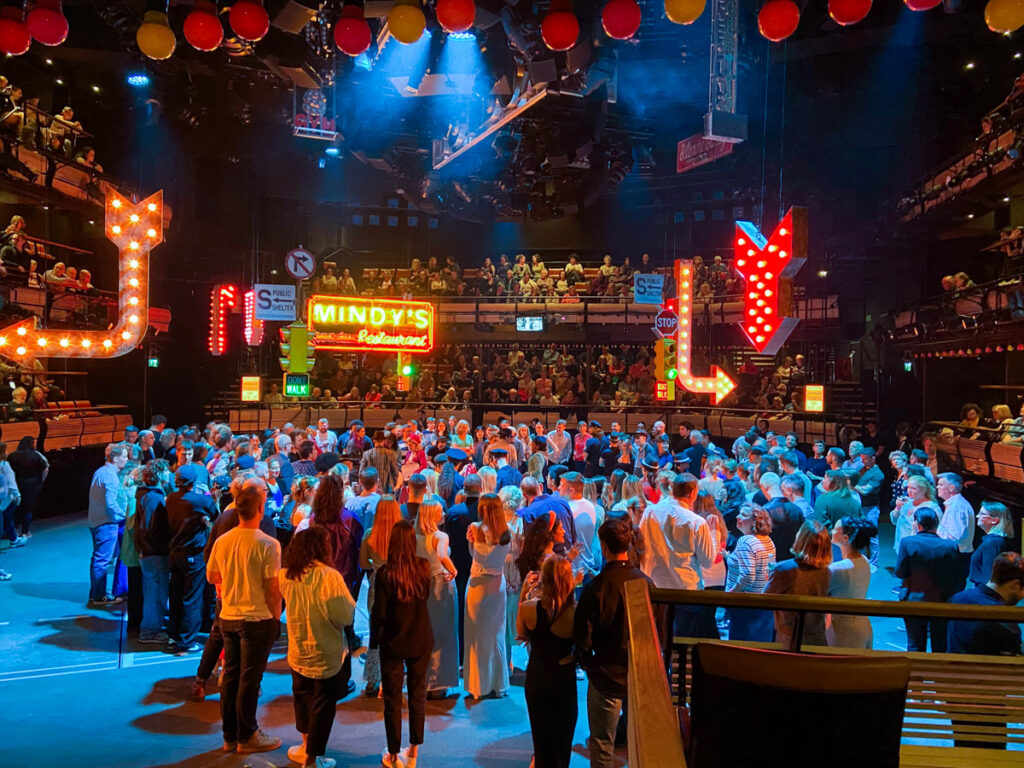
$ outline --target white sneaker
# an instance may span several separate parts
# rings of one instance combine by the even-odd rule
[[[384,768],[405,768],[405,765],[400,755],[393,759],[390,756],[386,748],[382,753],[381,764]]]
[[[417,756],[410,756],[409,754],[410,748],[408,747],[400,751],[399,757],[405,764],[405,768],[416,768]]]
[[[304,768],[336,768],[336,760],[322,756],[317,756],[314,763],[306,763]]]
[[[300,765],[305,765],[307,756],[305,750],[304,745],[301,743],[288,748],[287,752],[287,756],[289,760]]]

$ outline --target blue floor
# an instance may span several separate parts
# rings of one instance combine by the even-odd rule
[[[14,580],[0,585],[0,731],[4,734],[1,765],[137,768],[160,766],[211,766],[264,768],[290,765],[284,749],[300,740],[294,728],[284,638],[276,646],[264,681],[259,716],[260,726],[285,740],[278,752],[245,756],[220,753],[219,707],[215,683],[206,702],[192,703],[187,694],[199,657],[179,658],[126,638],[121,607],[106,609],[86,608],[90,535],[83,519],[40,520],[27,546],[0,554],[0,566],[14,574]],[[517,669],[509,698],[471,702],[462,692],[445,701],[428,702],[427,734],[419,765],[477,765],[492,768],[527,767],[532,752],[523,689],[524,648],[513,650]],[[341,766],[377,766],[384,741],[381,701],[357,695],[341,702],[328,750]],[[883,534],[882,567],[873,578],[871,598],[893,600],[892,553]],[[876,649],[904,650],[906,636],[897,620],[874,620]],[[579,683],[580,709],[572,768],[587,766],[585,683]],[[365,604],[361,604],[356,628],[365,635]],[[361,680],[362,664],[353,665],[358,684]]]

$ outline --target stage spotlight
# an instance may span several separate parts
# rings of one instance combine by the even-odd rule
[[[150,78],[146,72],[141,70],[131,72],[126,76],[127,85],[138,88],[147,86],[150,82]]]
[[[338,157],[340,154],[340,148],[336,146],[330,146],[325,149],[325,154],[332,157]]]
[[[448,40],[457,41],[476,41],[476,34],[470,30],[466,32],[455,32],[447,34]]]

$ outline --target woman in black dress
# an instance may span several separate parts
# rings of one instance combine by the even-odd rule
[[[530,656],[526,672],[525,693],[534,747],[534,768],[568,768],[578,712],[577,694],[573,653],[573,627],[575,608],[573,597],[575,582],[570,561],[556,554],[545,560],[539,575],[535,570],[528,574],[524,584],[517,620],[518,635],[530,643]],[[541,596],[538,600],[528,598],[539,579]]]
[[[424,739],[426,695],[426,679],[434,642],[427,606],[430,583],[430,566],[427,560],[417,556],[415,532],[412,523],[402,520],[394,524],[389,542],[387,562],[379,568],[375,577],[375,597],[370,619],[370,648],[379,648],[387,746],[380,760],[384,768],[415,768],[418,750]],[[403,677],[407,677],[409,716],[409,748],[400,751]]]
[[[19,525],[23,536],[31,536],[30,528],[33,512],[49,469],[49,464],[45,457],[35,449],[35,437],[25,436],[20,440],[17,448],[8,458],[9,463],[14,472],[21,495],[21,501],[14,516]]]

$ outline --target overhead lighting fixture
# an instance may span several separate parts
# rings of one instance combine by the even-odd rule
[[[476,34],[470,30],[466,32],[457,32],[449,33],[447,37],[448,40],[456,40],[467,41],[469,40],[476,41]]]
[[[55,81],[56,85],[61,86],[65,85],[63,79],[59,78],[58,77]]]
[[[128,85],[136,88],[148,86],[150,82],[150,76],[144,71],[140,70],[140,71],[131,72],[127,75],[126,80]],[[94,90],[98,90],[98,88],[94,86]]]
[[[48,58],[46,59],[45,60],[45,64],[51,66],[55,63],[54,62],[52,59]]]
[[[965,66],[965,69],[969,70],[973,70],[975,67],[975,63],[973,62],[967,62]]]
[[[817,275],[819,278],[823,278],[827,277],[828,273],[828,271],[824,269],[820,269],[822,270],[818,270]]]
[[[340,155],[340,148],[336,146],[330,146],[325,149],[325,154],[332,157],[336,157]]]
[[[99,93],[100,91],[100,87],[97,85],[92,85],[92,89],[94,93]]]
[[[1014,53],[1013,57],[1014,59],[1018,59],[1022,58],[1022,53],[1018,51]]]
[[[969,213],[966,218],[970,220],[974,218],[974,214],[973,213]]]
[[[1007,203],[1011,202],[1011,198],[1008,196],[1007,196],[1003,198],[1003,202],[1006,203]]]

